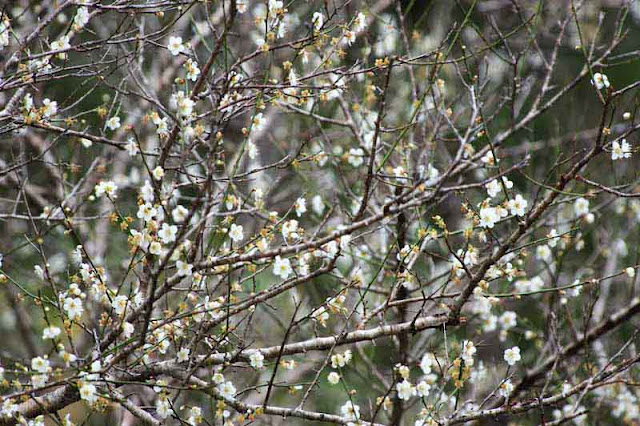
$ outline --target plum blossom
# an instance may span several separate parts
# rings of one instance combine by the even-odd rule
[[[120,117],[116,116],[109,118],[106,123],[106,127],[113,131],[114,131],[121,127]]]
[[[504,360],[509,364],[507,365],[512,366],[516,363],[521,360],[520,348],[517,345],[513,347],[505,350],[504,353]]]
[[[351,421],[357,421],[360,417],[360,407],[348,400],[340,409],[342,415],[347,419]]]
[[[510,211],[512,215],[517,216],[525,216],[525,211],[527,207],[527,200],[524,199],[521,194],[517,194],[515,198],[509,200],[508,205]]]
[[[293,271],[291,265],[290,260],[286,258],[281,258],[280,256],[276,256],[273,268],[274,275],[278,276],[286,280],[290,275]]]
[[[632,157],[632,150],[631,145],[624,138],[619,141],[615,141],[612,143],[611,154],[611,160],[626,159]]]
[[[595,74],[594,72],[591,82],[597,89],[597,90],[601,90],[604,88],[609,88],[610,84],[607,76],[604,74],[597,72]]]
[[[229,236],[234,242],[238,242],[242,241],[244,237],[243,232],[243,226],[241,225],[231,224],[229,232]]]
[[[500,214],[498,210],[494,207],[483,207],[480,211],[480,226],[490,229],[494,227],[495,223],[500,220]]]
[[[176,56],[185,51],[185,46],[183,45],[183,41],[181,37],[179,37],[172,36],[169,40],[167,47],[173,56]]]

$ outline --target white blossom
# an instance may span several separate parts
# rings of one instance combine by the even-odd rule
[[[264,367],[264,356],[261,352],[256,350],[257,351],[252,351],[250,355],[249,354],[250,364],[254,369],[260,369]]]
[[[305,198],[301,197],[296,200],[296,201],[294,205],[294,208],[298,217],[300,217],[307,211]]]
[[[82,28],[89,22],[90,16],[88,9],[85,7],[79,7],[74,18],[73,23],[77,31],[78,30]]]
[[[360,148],[353,148],[349,150],[348,158],[348,162],[351,166],[356,167],[356,168],[361,166],[364,162],[364,150]]]
[[[357,421],[360,417],[360,407],[348,400],[341,408],[340,410],[343,416],[347,419],[351,421]]]
[[[164,178],[165,173],[162,167],[161,166],[157,166],[157,167],[153,169],[152,174],[155,180],[162,180],[163,176]]]
[[[286,258],[281,258],[280,256],[276,256],[274,263],[273,270],[274,275],[278,276],[286,280],[290,275],[293,271],[291,265],[290,260]]]
[[[396,384],[396,388],[397,394],[399,399],[404,400],[408,400],[417,393],[416,388],[406,379]]]
[[[183,41],[181,37],[176,37],[172,36],[169,40],[167,47],[173,56],[176,56],[185,51],[185,46],[183,45]]]
[[[483,207],[480,211],[480,226],[490,229],[494,227],[495,223],[500,220],[500,215],[498,211],[495,207]]]
[[[504,360],[511,366],[516,365],[514,364],[521,360],[520,349],[519,347],[515,346],[513,347],[505,350],[504,353]]]
[[[632,157],[632,150],[631,146],[627,141],[627,140],[623,138],[619,142],[615,140],[612,144],[611,153],[611,160],[626,159]]]
[[[314,12],[312,16],[312,22],[316,31],[320,31],[324,24],[324,15],[320,12]]]
[[[61,329],[58,327],[53,326],[49,326],[43,330],[43,339],[55,339],[61,333]]]
[[[172,217],[174,222],[177,223],[181,223],[185,221],[189,213],[187,209],[181,205],[177,205],[173,210],[172,213]]]
[[[220,383],[218,386],[218,390],[223,397],[229,399],[234,399],[235,397],[236,389],[232,382],[228,381],[227,381]]]
[[[594,72],[591,82],[597,89],[597,90],[601,90],[604,88],[609,88],[610,84],[607,76],[598,72],[596,72],[595,74]]]
[[[166,223],[162,223],[162,228],[158,231],[158,235],[161,239],[164,244],[168,244],[176,241],[176,237],[178,229],[176,225],[170,225]]]
[[[95,403],[98,399],[96,386],[90,383],[82,382],[82,384],[79,388],[79,393],[82,400],[84,400],[91,405]]]
[[[511,214],[515,216],[524,216],[528,204],[526,200],[519,193],[513,199],[509,200],[508,205]]]
[[[191,276],[192,274],[193,265],[183,261],[179,260],[176,262],[176,266],[178,273],[179,276]]]
[[[106,127],[113,131],[114,131],[121,127],[121,124],[120,119],[117,115],[113,117],[109,118],[106,123]]]
[[[332,385],[336,385],[340,380],[340,376],[337,372],[333,371],[329,373],[327,377],[327,381]]]
[[[234,242],[238,242],[242,241],[244,237],[243,232],[243,226],[241,225],[231,224],[229,232],[229,236]]]

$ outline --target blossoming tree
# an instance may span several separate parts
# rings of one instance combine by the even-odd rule
[[[336,424],[363,425],[546,424],[634,424],[640,421],[638,385],[638,289],[640,198],[636,160],[640,4],[636,1],[413,1],[87,0],[27,1],[7,2],[0,12],[0,236],[0,335],[0,425],[148,424],[153,425]]]

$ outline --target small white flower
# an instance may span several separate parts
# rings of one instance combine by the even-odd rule
[[[269,12],[274,15],[275,15],[284,8],[284,4],[282,0],[269,0],[268,3]]]
[[[61,37],[59,40],[57,40],[51,43],[51,49],[56,51],[68,49],[71,47],[69,41],[69,35]],[[67,53],[65,52],[61,52],[56,55],[59,59],[63,59],[63,60],[67,58]]]
[[[265,119],[262,113],[258,113],[253,117],[252,122],[252,130],[259,132],[263,129],[266,124],[266,117]]]
[[[49,360],[45,358],[39,356],[34,358],[31,361],[31,369],[37,372],[44,374],[48,373],[52,371]]]
[[[66,312],[68,316],[71,320],[79,320],[84,310],[81,299],[77,298],[67,297],[64,301],[63,307]]]
[[[77,11],[73,21],[76,30],[78,30],[84,27],[88,22],[90,18],[89,10],[85,7],[80,7]]]
[[[169,399],[166,397],[159,397],[156,401],[156,412],[160,418],[165,419],[170,415],[171,406],[170,405]]]
[[[191,276],[192,274],[193,265],[186,262],[184,262],[180,260],[176,261],[176,266],[179,276]]]
[[[356,33],[355,31],[345,30],[344,33],[344,40],[346,40],[347,44],[350,46],[355,42],[356,38]]]
[[[235,242],[239,242],[243,240],[244,237],[243,232],[243,226],[241,225],[232,224],[229,231],[229,235],[231,239]]]
[[[352,353],[349,349],[343,353],[338,353],[331,356],[331,360],[332,366],[333,368],[344,367],[348,364],[349,364],[352,358]]]
[[[325,209],[325,206],[321,196],[319,195],[315,195],[312,199],[311,203],[313,212],[318,216],[322,215]]]
[[[496,180],[495,179],[485,185],[485,187],[489,196],[489,197],[493,198],[500,193],[501,189],[500,183]]]
[[[250,159],[256,159],[258,155],[258,149],[256,145],[253,141],[249,140],[248,142],[247,140],[247,153]]]
[[[556,246],[558,242],[558,234],[556,229],[554,228],[545,236],[550,240],[546,243],[552,248]]]
[[[599,90],[610,87],[610,84],[607,76],[598,72],[593,74],[593,78],[591,81],[592,85],[596,85],[594,86]]]
[[[611,153],[611,159],[614,160],[630,158],[632,155],[632,149],[630,144],[625,140],[627,139],[623,139],[619,142],[615,140],[612,144]]]
[[[276,256],[273,268],[274,275],[278,276],[286,280],[290,275],[293,271],[289,259],[285,258],[284,259],[279,256]]]
[[[354,421],[358,420],[360,416],[360,408],[359,406],[354,404],[350,401],[347,401],[340,409],[343,416],[349,420]]]
[[[514,364],[521,360],[520,348],[517,345],[513,347],[505,350],[504,353],[504,360],[511,366],[516,365]]]
[[[580,197],[574,203],[574,209],[575,215],[576,217],[580,217],[588,214],[589,212],[589,202],[587,199]]]
[[[145,203],[145,204],[140,205],[138,209],[137,216],[139,219],[143,219],[146,223],[152,220],[157,214],[157,209],[149,203]]]
[[[340,380],[340,375],[336,372],[330,372],[327,377],[327,381],[332,385],[336,385]]]
[[[195,406],[191,408],[191,414],[187,420],[186,421],[187,424],[191,426],[196,426],[203,422],[202,414],[202,410],[199,406]]]
[[[112,303],[114,310],[117,315],[123,315],[125,312],[127,308],[128,303],[128,299],[127,296],[121,295],[115,297]]]
[[[488,166],[493,166],[495,165],[500,161],[494,156],[492,151],[487,151],[483,157],[481,159],[482,162]]]
[[[359,12],[353,22],[353,31],[357,33],[358,33],[365,29],[367,24],[366,20],[366,16],[361,12]]]
[[[499,321],[500,325],[503,330],[507,331],[511,329],[517,325],[517,315],[515,312],[511,311],[506,311],[500,316]]]
[[[170,225],[166,223],[162,223],[162,228],[158,231],[158,235],[162,240],[163,244],[168,244],[176,240],[176,236],[178,229],[176,225]]]
[[[37,277],[41,280],[44,280],[45,274],[45,272],[43,268],[39,265],[35,265],[34,268],[34,272]]]
[[[61,329],[58,327],[53,326],[49,326],[43,330],[43,339],[55,339],[61,333]]]
[[[485,207],[480,209],[480,226],[491,229],[494,225],[500,219],[500,215],[496,208],[492,207]]]
[[[423,373],[423,374],[427,375],[431,373],[431,367],[435,364],[435,360],[433,355],[429,353],[425,353],[421,359],[419,366]]]
[[[106,127],[113,131],[114,131],[121,127],[121,124],[119,116],[115,116],[106,121]]]
[[[146,180],[144,185],[142,186],[140,190],[140,194],[142,198],[146,203],[150,203],[154,201],[155,197],[154,190],[154,188],[148,180]]]
[[[164,172],[163,168],[161,166],[157,166],[152,172],[152,174],[155,180],[160,180],[163,178],[165,173]]]
[[[549,246],[547,245],[539,245],[536,249],[536,257],[541,260],[545,262],[550,262],[552,257],[552,252]]]
[[[57,112],[57,102],[55,101],[51,101],[50,99],[46,98],[43,101],[43,106],[42,111],[44,116],[46,117],[50,117],[56,114]]]
[[[130,138],[125,146],[125,148],[129,156],[133,157],[139,153],[140,151],[138,145],[134,139]]]
[[[255,369],[260,369],[264,367],[264,356],[261,352],[256,350],[251,353],[249,357],[250,361],[250,365]]]
[[[184,362],[188,361],[190,352],[190,349],[188,348],[182,348],[178,351],[177,356],[177,361],[180,362]]]
[[[356,168],[361,166],[364,162],[364,150],[360,148],[351,148],[348,155],[347,159],[349,164]]]
[[[236,389],[232,382],[228,381],[224,381],[226,382],[223,382],[218,385],[218,389],[221,395],[225,398],[230,399],[234,399],[235,397]]]
[[[474,363],[474,359],[473,357],[477,351],[475,346],[472,341],[466,340],[462,342],[462,352],[461,357],[465,362],[466,366],[472,366]]]
[[[153,241],[149,246],[149,253],[156,255],[160,255],[162,250],[162,248],[161,244],[157,241]]]
[[[187,71],[187,78],[190,80],[195,82],[198,78],[201,72],[199,68],[197,63],[191,59],[188,59],[184,65]]]
[[[297,239],[299,236],[297,232],[298,228],[298,221],[296,220],[291,220],[286,222],[285,222],[282,227],[282,235],[284,239]]]
[[[94,187],[95,197],[99,198],[105,194],[112,198],[116,198],[116,192],[118,188],[116,184],[112,181],[102,181]]]
[[[183,44],[182,38],[180,37],[170,37],[167,47],[173,56],[176,56],[185,51],[185,47]]]
[[[126,339],[130,338],[134,331],[134,327],[132,323],[128,322],[124,322],[122,326],[123,331],[122,332],[122,336],[125,340]]]
[[[86,401],[90,404],[94,404],[97,400],[96,389],[95,385],[89,383],[83,382],[79,389],[79,393],[81,397],[81,399]]]
[[[320,31],[324,24],[324,17],[322,13],[320,12],[314,12],[312,16],[312,22],[314,26],[315,31]]]
[[[512,215],[520,216],[524,216],[528,203],[519,193],[514,199],[509,200],[508,205],[510,211]]]
[[[628,277],[633,278],[635,277],[636,273],[636,272],[635,268],[631,267],[627,267],[625,270],[625,274],[626,273]]]
[[[426,397],[429,395],[431,387],[426,381],[420,381],[416,386],[416,391],[418,396],[422,398]]]
[[[406,379],[396,384],[396,388],[397,394],[399,399],[404,400],[408,400],[417,393],[416,388]]]
[[[290,86],[297,86],[298,84],[298,79],[293,69],[291,69],[288,76]]]
[[[297,199],[295,204],[294,205],[295,210],[298,217],[299,217],[307,211],[305,198],[301,197]]]
[[[499,390],[499,392],[501,396],[506,398],[510,395],[514,388],[514,386],[511,381],[511,380],[508,379],[500,385]]]
[[[173,209],[172,213],[172,217],[175,223],[181,223],[185,221],[188,215],[188,210],[184,207],[180,205],[178,205]]]

